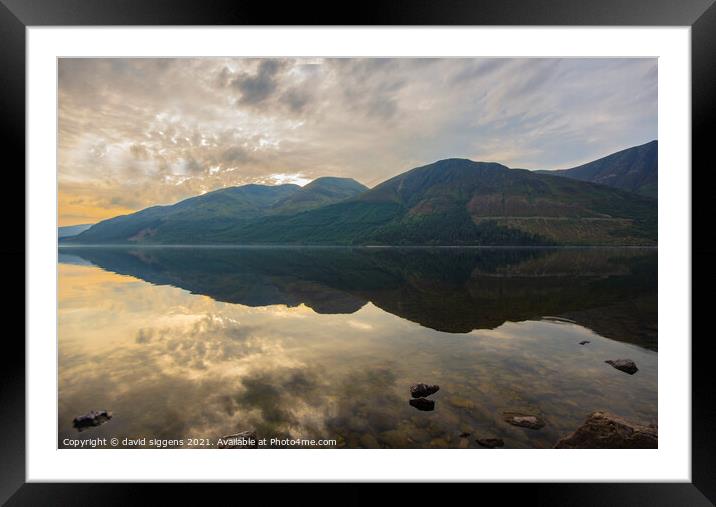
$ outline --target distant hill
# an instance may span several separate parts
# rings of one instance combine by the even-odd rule
[[[132,214],[120,216],[100,222],[73,239],[83,242],[98,243],[171,243],[175,242],[186,243],[203,242],[203,238],[235,224],[239,221],[247,221],[267,213],[276,202],[300,190],[300,186],[291,184],[272,186],[251,184],[246,186],[225,188],[187,199],[170,206],[154,206]]]
[[[82,224],[78,225],[58,227],[58,238],[64,238],[78,235],[79,234],[90,228],[94,224]]]
[[[637,193],[655,198],[658,194],[658,141],[654,140],[646,144],[626,149],[577,167],[562,170],[546,171],[536,171],[542,173],[547,173],[607,185],[612,187]]]
[[[238,187],[225,188],[187,199],[170,206],[156,206],[128,215],[120,216],[98,223],[76,238],[79,242],[100,244],[105,243],[178,243],[182,244],[205,243],[213,241],[227,229],[248,223],[263,216],[295,213],[338,202],[362,192],[368,188],[351,179],[326,177],[317,179],[303,187],[291,184],[273,186],[252,184]]]
[[[289,195],[272,205],[272,211],[284,214],[299,212],[342,201],[355,196],[367,190],[369,188],[354,180],[349,178],[327,177],[321,177],[307,184],[298,191]]]

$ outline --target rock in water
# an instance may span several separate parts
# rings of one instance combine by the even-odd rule
[[[654,449],[658,448],[658,429],[654,426],[645,426],[631,422],[607,412],[596,411],[590,414],[582,425],[573,433],[559,440],[554,448],[563,449]]]
[[[439,390],[439,385],[431,385],[420,383],[409,386],[412,398],[421,398],[429,396],[433,394]]]
[[[506,412],[502,415],[504,421],[515,426],[523,427],[531,429],[539,429],[545,426],[544,420],[538,416],[513,412]]]
[[[609,364],[615,368],[632,375],[638,371],[638,369],[634,361],[630,359],[618,359],[614,360],[606,360],[605,363]]]
[[[581,345],[585,345],[590,343],[590,341],[588,340],[584,340],[578,343]]]
[[[219,440],[217,446],[221,449],[231,449],[254,448],[258,448],[258,440],[255,432],[251,431],[245,431],[239,433],[223,436]]]
[[[479,445],[483,447],[490,448],[500,447],[504,446],[504,441],[500,438],[479,438],[475,440]]]
[[[424,411],[433,411],[435,404],[434,400],[430,400],[425,398],[418,398],[409,400],[409,404],[419,410]]]
[[[91,411],[84,415],[79,416],[73,419],[73,426],[80,431],[89,427],[98,426],[107,422],[112,418],[112,411],[100,410],[98,411]]]

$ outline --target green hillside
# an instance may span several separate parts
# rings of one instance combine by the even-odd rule
[[[165,243],[180,242],[189,243],[199,242],[240,221],[247,221],[263,215],[278,201],[300,190],[299,185],[284,185],[270,186],[253,184],[239,187],[225,188],[187,199],[170,206],[154,206],[129,215],[124,215],[100,222],[81,234],[66,241],[82,243]]]
[[[291,194],[272,205],[272,211],[281,214],[289,214],[316,208],[348,199],[368,190],[369,188],[350,178],[326,177],[321,177],[307,184],[298,191]]]
[[[349,201],[286,217],[268,217],[225,230],[215,238],[217,242],[229,242],[261,244],[351,244],[416,245],[548,245],[561,244],[586,245],[656,245],[656,200],[594,184],[522,170],[513,170],[499,164],[475,162],[463,159],[448,159],[409,171],[387,181]]]
[[[539,171],[552,174],[606,185],[623,190],[634,192],[647,196],[656,198],[658,194],[658,142],[654,140],[646,144],[626,149],[594,161],[570,169],[550,171]]]
[[[354,180],[345,178],[326,177],[317,179],[303,187],[291,184],[272,186],[253,184],[222,189],[187,199],[170,206],[156,206],[128,215],[120,216],[98,223],[82,234],[64,241],[82,243],[116,243],[121,244],[144,243],[173,243],[190,244],[216,241],[228,229],[247,224],[263,216],[292,214],[341,201],[359,194],[368,188]]]

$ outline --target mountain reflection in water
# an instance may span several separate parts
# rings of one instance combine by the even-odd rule
[[[572,431],[591,410],[606,409],[645,423],[656,422],[657,306],[657,250],[648,249],[350,248],[279,248],[80,247],[60,249],[60,437],[73,435],[67,421],[94,408],[114,411],[112,422],[91,430],[97,434],[175,438],[218,436],[251,429],[262,435],[309,438],[336,438],[344,447],[475,447],[474,436],[504,437],[507,447],[550,447],[564,433]],[[420,412],[409,406],[407,386],[414,382],[440,383],[434,412]],[[500,411],[521,408],[541,414],[549,423],[539,431],[512,427],[501,422]],[[603,364],[603,360],[630,356],[641,370],[632,377]],[[577,343],[586,337],[591,343],[582,347]]]
[[[466,333],[476,329],[493,329],[508,321],[514,322],[551,316],[566,318],[610,338],[657,350],[656,251],[641,249],[496,249],[356,248],[161,248],[63,248],[60,261],[72,262],[72,255],[112,272],[133,276],[154,284],[175,286],[219,301],[255,307],[281,304],[289,306],[304,304],[319,314],[355,313],[368,302],[390,313],[436,330],[451,333]]]

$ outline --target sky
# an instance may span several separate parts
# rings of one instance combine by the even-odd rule
[[[306,183],[320,176],[351,177],[370,187],[412,168],[451,157],[502,163],[512,168],[559,169],[572,167],[657,138],[657,59],[543,59],[479,58],[428,59],[214,58],[154,59],[63,59],[59,60],[58,216],[60,226],[91,223],[158,204],[166,204],[223,187],[254,183]]]

